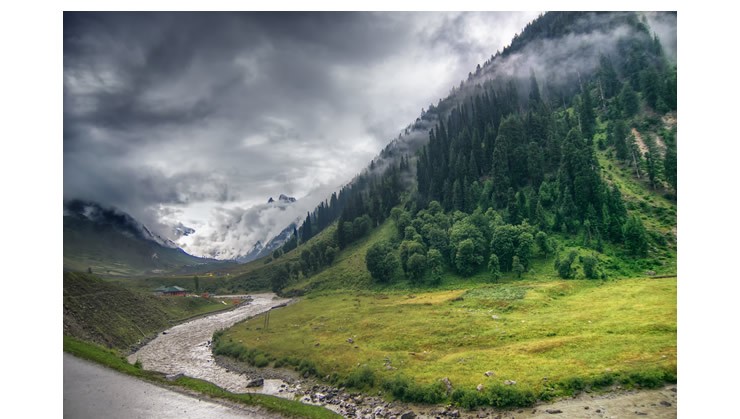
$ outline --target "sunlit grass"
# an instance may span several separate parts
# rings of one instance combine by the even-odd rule
[[[566,380],[572,377],[596,377],[607,372],[627,374],[647,369],[676,372],[676,279],[632,279],[616,281],[540,281],[532,280],[483,285],[470,290],[447,290],[411,294],[407,292],[359,293],[348,292],[307,298],[297,304],[272,312],[268,330],[262,330],[263,319],[259,317],[234,326],[222,337],[266,352],[275,358],[292,357],[313,361],[321,373],[346,376],[361,365],[368,365],[380,379],[389,379],[400,373],[422,384],[431,384],[447,376],[457,387],[474,387],[478,384],[500,384],[507,380],[515,380],[518,386],[540,391],[544,383]],[[489,378],[483,374],[492,370],[495,374]]]

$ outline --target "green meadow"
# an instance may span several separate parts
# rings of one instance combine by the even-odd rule
[[[367,376],[357,387],[381,388],[384,384],[402,378],[420,386],[433,386],[446,377],[456,389],[474,390],[476,386],[499,387],[508,381],[512,388],[532,392],[539,397],[563,395],[595,383],[649,386],[676,379],[676,278],[658,279],[629,279],[613,281],[561,280],[525,280],[483,285],[468,289],[421,292],[340,292],[309,296],[295,304],[272,312],[265,331],[263,315],[238,324],[219,337],[222,345],[240,345],[279,365],[302,362],[312,366],[314,375],[339,383],[354,383],[350,377]]]

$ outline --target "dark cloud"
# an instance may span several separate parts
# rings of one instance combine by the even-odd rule
[[[536,13],[193,13],[64,13],[64,198],[84,198],[116,206],[149,223],[163,226],[158,233],[168,235],[182,220],[160,213],[162,207],[176,208],[185,225],[197,224],[194,242],[203,244],[192,252],[215,254],[202,236],[229,237],[223,210],[213,210],[217,204],[240,211],[281,193],[303,198],[301,206],[312,207],[325,197],[311,191],[326,191],[352,178],[427,105],[445,96],[451,87],[512,38]],[[228,246],[251,248],[252,243],[234,240]]]

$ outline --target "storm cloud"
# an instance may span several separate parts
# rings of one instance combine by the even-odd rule
[[[192,254],[231,257],[265,239],[314,206],[365,167],[389,141],[418,116],[420,109],[447,95],[449,89],[519,32],[537,13],[130,13],[64,13],[64,197],[96,201],[128,212],[161,235],[180,242]],[[300,199],[293,215],[280,210],[275,220],[256,208],[247,219],[240,214],[281,193]]]

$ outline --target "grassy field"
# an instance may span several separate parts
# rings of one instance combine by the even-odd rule
[[[303,404],[299,402],[260,394],[237,394],[229,392],[208,382],[188,377],[181,377],[173,381],[166,380],[163,373],[144,370],[134,365],[128,363],[124,357],[114,350],[109,350],[94,344],[77,339],[70,336],[64,336],[64,351],[81,358],[92,361],[129,375],[152,382],[169,386],[192,390],[211,397],[248,405],[260,406],[274,412],[280,413],[286,416],[310,418],[335,418],[339,416],[328,410],[320,407]]]
[[[310,295],[298,303],[271,313],[269,330],[262,330],[263,318],[259,317],[234,326],[221,337],[221,341],[244,345],[267,354],[272,360],[297,359],[311,361],[321,377],[334,374],[341,379],[363,372],[372,375],[374,387],[401,375],[420,385],[430,385],[447,376],[455,388],[474,389],[478,384],[494,387],[510,380],[517,382],[516,387],[542,395],[549,391],[558,396],[579,389],[580,383],[612,381],[611,377],[635,377],[639,384],[641,375],[671,379],[676,373],[676,279],[632,279],[615,281],[555,280],[526,280],[479,286],[472,288],[414,293],[395,291],[383,292],[339,292]],[[494,372],[489,378],[483,373]]]

